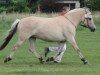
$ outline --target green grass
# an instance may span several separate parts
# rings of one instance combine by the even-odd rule
[[[87,29],[79,26],[79,28],[77,30],[76,38],[79,48],[80,46],[81,51],[84,55],[88,61],[89,63],[88,65],[84,65],[80,60],[76,53],[73,49],[69,43],[68,42],[67,51],[65,53],[61,63],[57,64],[52,62],[44,64],[40,64],[38,60],[33,54],[29,52],[29,48],[28,46],[29,44],[27,40],[18,50],[17,49],[15,56],[14,54],[14,59],[12,61],[5,64],[6,63],[3,63],[5,57],[10,54],[11,49],[15,43],[17,39],[17,35],[16,34],[7,46],[3,51],[0,51],[0,75],[99,75],[100,73],[100,24],[100,20],[99,22],[100,17],[96,17],[95,20],[95,21],[97,28],[96,32],[94,33],[91,32]],[[10,18],[9,15],[8,15],[4,21],[0,21],[0,43],[2,43],[3,39],[5,36],[10,27],[11,23],[13,22],[14,18],[14,15],[13,14]],[[56,44],[57,43],[50,43],[39,40],[37,40],[36,47],[37,47],[37,51],[43,56],[44,48],[48,46],[52,46]],[[50,53],[49,56],[52,56],[56,53]],[[96,14],[96,16],[98,15],[100,14]],[[18,18],[19,16],[17,16],[16,18]],[[26,16],[25,14],[24,17]],[[48,17],[47,14],[46,16]]]

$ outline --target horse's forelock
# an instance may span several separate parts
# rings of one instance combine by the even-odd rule
[[[85,7],[84,6],[85,11],[87,14],[91,14],[91,10],[89,8]]]

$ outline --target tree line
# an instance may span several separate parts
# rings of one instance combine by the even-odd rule
[[[41,7],[46,7],[44,8],[48,7],[52,7],[54,9],[50,9],[53,11],[57,11],[59,9],[54,6],[56,5],[54,5],[57,0],[5,0],[8,2],[4,3],[0,3],[0,12],[6,11],[7,12],[21,12],[19,13],[26,12],[35,12],[39,10],[40,10],[40,6],[42,10],[43,8]],[[100,0],[80,0],[81,6],[82,7],[86,6],[93,10],[97,10],[100,11]]]

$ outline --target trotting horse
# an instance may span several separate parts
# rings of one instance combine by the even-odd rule
[[[75,37],[76,29],[80,22],[81,21],[83,21],[86,25],[84,26],[88,28],[93,32],[94,32],[96,28],[95,23],[94,25],[93,19],[91,13],[88,8],[77,8],[79,9],[75,9],[70,11],[63,16],[61,16],[50,18],[36,17],[32,17],[34,16],[24,18],[20,20],[19,19],[15,20],[11,27],[11,28],[3,43],[0,47],[0,50],[4,49],[11,39],[17,30],[18,30],[18,40],[16,44],[14,46],[10,55],[6,57],[4,61],[5,63],[11,60],[12,60],[13,56],[17,49],[18,48],[26,41],[24,40],[29,40],[30,46],[30,48],[31,52],[35,54],[35,55],[40,61],[42,63],[44,62],[41,56],[36,52],[34,44],[35,44],[36,38],[44,40],[50,42],[57,42],[61,44],[58,52],[55,57],[51,58],[54,60],[62,53],[63,49],[62,49],[65,43],[68,42],[69,42],[76,51],[79,56],[85,65],[87,62],[87,61],[84,57],[80,51],[79,46],[78,48],[77,44],[75,40]]]

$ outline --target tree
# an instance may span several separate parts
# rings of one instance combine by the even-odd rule
[[[80,0],[80,7],[84,7],[85,5],[85,0]]]
[[[88,7],[92,10],[100,10],[100,0],[85,0],[86,2],[87,7]]]
[[[48,12],[57,11],[60,9],[58,8],[57,8],[55,3],[59,0],[9,0],[9,2],[5,4],[0,4],[0,12],[6,11],[9,12],[14,12],[12,11],[17,12],[36,12],[38,9],[40,12],[40,7],[43,11],[44,12]],[[80,0],[81,6],[82,7],[86,6],[93,10],[99,10],[100,12],[100,0]]]
[[[42,0],[40,4],[42,11],[43,12],[51,12],[56,10],[58,8],[55,8],[55,3],[59,0]]]

